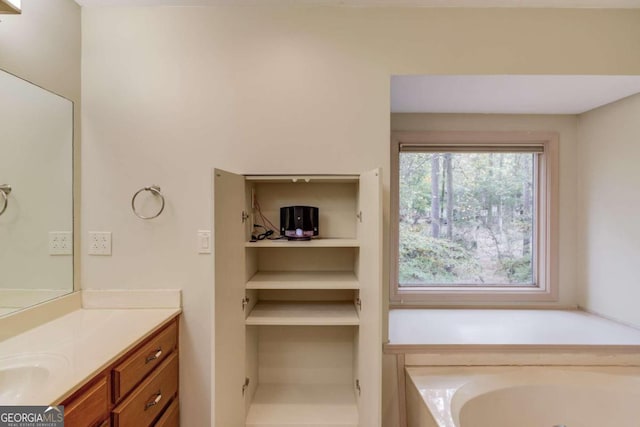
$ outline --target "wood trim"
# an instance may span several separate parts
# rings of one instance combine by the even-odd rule
[[[566,353],[560,352],[555,353],[547,352],[530,352],[504,353],[499,351],[494,352],[480,353],[471,352],[438,354],[434,353],[411,353],[405,354],[405,366],[423,367],[428,366],[530,366],[564,366],[568,365],[577,366],[640,366],[640,353],[631,353],[619,354],[611,352],[583,352],[579,353],[573,352]]]
[[[393,144],[407,143],[412,144],[474,144],[495,145],[499,144],[520,145],[543,144],[557,136],[557,132],[533,131],[394,131],[391,136]]]
[[[398,389],[399,419],[399,427],[408,427],[407,420],[407,409],[406,386],[405,361],[405,357],[404,353],[397,353],[396,357],[397,379]]]
[[[399,294],[398,280],[399,272],[398,259],[399,261],[399,221],[398,217],[399,209],[399,161],[400,145],[402,141],[413,142],[410,136],[414,133],[396,132],[391,132],[390,172],[390,223],[389,228],[390,232],[389,245],[390,260],[389,267],[389,298],[391,303],[402,303],[403,300]]]
[[[390,274],[389,299],[394,306],[434,304],[460,303],[531,302],[554,302],[558,300],[558,237],[559,227],[559,136],[557,132],[487,132],[465,131],[425,131],[421,132],[391,132],[391,175],[390,254],[391,260],[389,270]],[[538,213],[536,254],[538,286],[524,289],[516,287],[462,287],[458,289],[442,287],[438,289],[408,288],[400,289],[397,282],[399,247],[398,237],[399,233],[398,215],[399,203],[399,158],[401,143],[416,144],[482,144],[527,146],[533,144],[543,145],[545,154],[538,166],[538,186],[542,189],[537,193],[547,197],[537,199]]]
[[[400,152],[436,153],[444,152],[457,153],[512,153],[516,152],[527,153],[543,153],[543,144],[536,143],[517,145],[511,144],[507,145],[501,144],[477,144],[461,143],[431,144],[427,145],[421,144],[412,144],[402,142],[399,148]]]
[[[513,310],[524,310],[528,309],[543,310],[555,310],[578,311],[582,311],[582,308],[576,305],[556,304],[551,305],[521,304],[515,304],[507,302],[503,304],[491,303],[463,304],[413,304],[409,303],[405,304],[389,304],[389,310],[400,309],[404,310],[423,309],[468,309]],[[599,316],[605,318],[605,316]]]
[[[538,344],[534,345],[510,344],[425,344],[384,344],[384,354],[416,354],[423,353],[436,354],[465,353],[508,353],[506,352],[519,353],[527,352],[534,353],[564,353],[621,354],[635,354],[640,355],[640,345],[567,345],[563,344],[553,345]]]

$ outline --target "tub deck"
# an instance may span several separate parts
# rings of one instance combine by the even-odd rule
[[[460,346],[506,346],[543,346],[547,347],[566,346],[616,346],[640,346],[640,330],[578,310],[522,310],[506,309],[502,310],[472,309],[395,309],[389,311],[389,342],[386,346],[388,350],[414,350],[418,347],[426,348]]]
[[[528,358],[525,354],[550,355],[566,354],[579,355],[606,355],[637,356],[631,358],[633,364],[640,361],[637,357],[640,353],[640,330],[578,310],[450,309],[395,309],[389,311],[389,341],[384,347],[386,354],[404,354],[407,358],[407,365],[441,365],[436,355],[446,356],[448,365],[491,364],[555,364],[554,358]],[[507,360],[500,356],[506,354],[510,355]],[[476,355],[478,360],[472,359],[471,355]],[[495,363],[490,362],[495,357]]]
[[[608,390],[619,391],[629,390],[637,392],[640,381],[640,367],[585,367],[581,366],[525,367],[498,366],[494,367],[406,367],[408,408],[407,415],[407,426],[412,427],[457,427],[458,412],[466,402],[485,393],[519,385],[570,384],[574,386],[586,386],[594,382]],[[629,426],[628,419],[635,416],[610,425]],[[603,402],[593,401],[596,407]],[[543,423],[536,424],[534,420],[533,425],[548,425]],[[536,414],[528,413],[529,419]],[[460,392],[464,395],[457,397]]]
[[[394,354],[396,358],[401,427],[408,426],[405,416],[408,402],[421,394],[411,396],[412,388],[404,370],[414,367],[424,367],[453,366],[458,368],[466,366],[640,366],[640,330],[578,310],[480,309],[394,309],[389,311],[389,342],[384,345],[385,354]]]

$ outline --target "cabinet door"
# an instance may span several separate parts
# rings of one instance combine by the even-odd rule
[[[360,297],[361,303],[358,345],[357,375],[360,385],[360,393],[358,401],[360,427],[379,427],[381,423],[381,352],[382,344],[381,325],[382,303],[381,297],[382,261],[382,199],[381,170],[377,169],[360,175],[359,192],[359,210],[361,214],[361,220],[358,224],[358,238],[360,243],[358,269],[358,277],[360,285]]]
[[[213,198],[215,278],[214,307],[215,330],[214,347],[215,366],[214,413],[215,427],[245,427],[245,407],[243,393],[243,386],[245,379],[245,317],[243,308],[245,264],[245,225],[243,221],[243,210],[245,206],[245,181],[243,176],[216,169],[214,173],[214,194]]]
[[[109,416],[108,382],[107,377],[103,375],[98,381],[85,391],[75,396],[68,401],[61,403],[65,406],[64,417],[64,425],[71,427],[82,427],[100,425],[103,420]],[[23,424],[17,423],[13,425],[21,425]]]

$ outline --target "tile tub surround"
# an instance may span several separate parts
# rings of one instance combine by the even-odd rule
[[[52,367],[44,385],[19,396],[8,396],[9,402],[0,400],[0,404],[31,405],[42,405],[61,400],[73,393],[77,388],[159,328],[169,320],[180,314],[181,309],[175,308],[147,309],[78,309],[16,336],[0,342],[0,369],[4,363],[19,364],[23,359],[27,365],[30,360],[42,359],[49,362]]]

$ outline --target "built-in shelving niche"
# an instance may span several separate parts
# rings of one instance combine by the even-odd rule
[[[360,175],[327,176],[240,176],[216,170],[214,182],[214,211],[216,266],[215,427],[246,426],[250,427],[295,425],[302,426],[380,427],[381,317],[381,202],[379,170]],[[305,242],[263,240],[250,243],[251,224],[263,222],[262,215],[279,226],[279,207],[290,205],[318,206],[320,210],[320,238]],[[260,205],[262,216],[258,211],[255,199]]]
[[[247,359],[247,370],[252,378],[257,379],[256,385],[248,392],[254,394],[248,397],[246,425],[251,427],[281,425],[333,425],[357,427],[359,418],[356,392],[354,385],[357,369],[357,348],[356,344],[358,329],[352,326],[249,326],[247,330],[247,348],[252,356]]]

